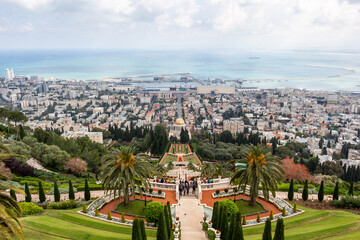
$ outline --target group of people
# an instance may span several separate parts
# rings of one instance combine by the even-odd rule
[[[184,181],[183,181],[181,180],[179,184],[179,186],[180,196],[185,195],[183,196],[188,195],[189,195],[190,189],[192,189],[192,194],[195,194],[195,190],[197,189],[198,185],[197,186],[197,181],[191,181],[193,180],[187,181],[188,180]]]

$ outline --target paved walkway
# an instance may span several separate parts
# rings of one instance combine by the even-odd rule
[[[186,240],[196,239],[197,240],[206,240],[205,233],[202,229],[201,222],[204,215],[203,207],[199,205],[200,201],[194,197],[188,196],[181,198],[179,202],[180,206],[176,206],[176,215],[179,219],[181,223],[181,239]]]

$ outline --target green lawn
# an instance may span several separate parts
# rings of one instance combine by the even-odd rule
[[[199,164],[195,156],[194,155],[191,155],[183,157],[184,159],[184,161],[193,163],[194,165],[198,165]]]
[[[80,209],[73,209],[71,210],[45,210],[42,215],[24,217],[20,219],[24,232],[24,239],[32,239],[36,240],[51,239],[95,239],[114,239],[131,240],[131,227],[106,222],[81,215],[75,212]],[[156,239],[156,230],[146,230],[148,239],[152,240]]]
[[[304,209],[306,212],[297,216],[284,219],[285,229],[285,239],[288,240],[325,239],[360,239],[360,216],[344,211],[316,210],[300,207],[300,209]],[[261,239],[264,227],[264,225],[257,226],[244,228],[244,235],[246,240],[256,239]],[[272,222],[272,227],[273,235],[276,227],[276,222]]]
[[[121,213],[133,215],[140,216],[144,216],[145,202],[146,201],[138,200],[134,200],[136,201],[131,201],[129,206],[127,207],[124,206],[123,203],[120,203],[115,211],[119,213]]]
[[[164,161],[163,159],[162,164],[166,164],[172,162],[176,162],[177,160],[177,156],[166,155],[164,158]]]
[[[248,201],[243,200],[239,199],[241,200],[236,200],[235,203],[240,211],[242,215],[257,214],[258,212],[262,212],[266,210],[258,203],[253,207],[250,207]]]

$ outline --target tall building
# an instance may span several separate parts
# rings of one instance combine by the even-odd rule
[[[6,73],[6,78],[5,79],[9,81],[13,80],[15,76],[14,73],[13,69],[7,69],[9,68],[5,69]]]
[[[233,118],[230,120],[225,120],[223,123],[223,129],[224,131],[228,130],[229,131],[234,135],[241,132],[244,132],[244,122],[239,118]]]

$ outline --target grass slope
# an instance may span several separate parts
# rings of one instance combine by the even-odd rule
[[[297,216],[285,219],[284,221],[285,227],[285,238],[288,240],[325,239],[360,239],[360,216],[344,211],[315,210],[302,207],[300,208],[306,210],[306,212]],[[244,233],[246,240],[257,239],[261,239],[264,227],[264,225],[244,228]],[[273,235],[276,227],[276,222],[272,222],[272,227]]]
[[[36,216],[30,216],[21,218],[21,222],[23,226],[25,239],[80,239],[106,239],[119,239],[126,240],[131,239],[131,227],[124,226],[90,218],[76,213],[78,209],[73,210],[46,210],[43,214]],[[147,235],[149,240],[155,240],[156,236],[156,230],[147,230]]]
[[[130,206],[126,207],[125,207],[123,203],[120,203],[117,208],[116,211],[116,212],[121,213],[134,215],[139,216],[144,216],[145,202],[145,201],[140,200],[130,201]]]
[[[239,199],[241,200],[236,200],[235,203],[242,215],[257,214],[258,212],[262,212],[266,210],[258,203],[253,207],[250,207],[248,201],[243,200]]]

